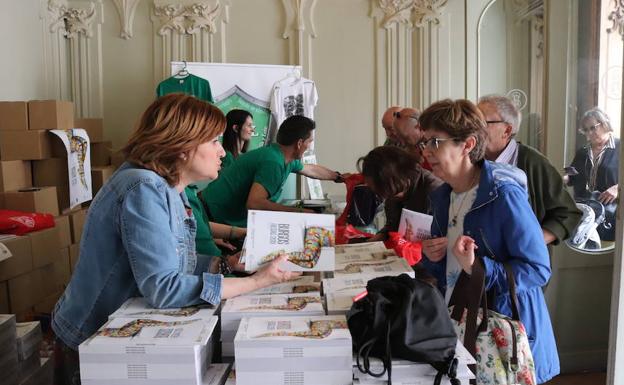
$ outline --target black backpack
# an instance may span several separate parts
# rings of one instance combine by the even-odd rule
[[[455,356],[457,337],[452,324],[445,301],[436,287],[427,282],[412,278],[406,274],[394,277],[380,277],[369,281],[367,285],[367,295],[362,299],[354,303],[347,315],[348,324],[352,337],[356,354],[356,362],[359,370],[374,377],[380,377],[388,372],[388,385],[392,383],[392,358],[429,363],[438,371],[434,384],[440,384],[443,375],[448,375],[453,385],[460,383],[456,376],[458,362]],[[369,356],[381,359],[383,363],[383,371],[375,373],[370,370]]]

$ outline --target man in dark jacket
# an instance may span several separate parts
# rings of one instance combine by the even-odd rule
[[[548,159],[535,149],[517,142],[514,138],[520,127],[521,115],[510,99],[503,96],[492,95],[480,98],[478,106],[487,121],[488,141],[486,149],[486,158],[491,161],[507,163],[516,166],[526,173],[528,181],[528,190],[531,206],[542,228],[545,243],[555,245],[571,236],[582,215],[564,185],[562,177]]]

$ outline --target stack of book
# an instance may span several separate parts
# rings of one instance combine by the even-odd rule
[[[367,282],[376,277],[371,275],[355,274],[353,275],[346,275],[322,280],[323,293],[325,298],[327,314],[330,315],[345,314],[350,309],[353,302],[353,298],[365,291]]]
[[[433,384],[437,371],[434,367],[429,364],[409,361],[405,360],[392,360],[392,383],[401,385],[424,384]],[[456,357],[459,363],[456,376],[462,384],[468,384],[470,380],[475,378],[474,373],[470,370],[468,366],[476,363],[474,359],[464,347],[462,343],[458,341],[456,348]],[[368,385],[383,385],[387,384],[387,371],[382,377],[374,377],[368,374],[363,373],[357,368],[355,356],[353,362],[353,384]],[[370,371],[374,373],[382,373],[384,368],[380,359],[370,358]],[[451,385],[450,379],[443,375],[441,385]],[[361,367],[364,364],[360,363]]]
[[[221,312],[221,330],[222,352],[223,357],[230,358],[234,357],[234,338],[238,329],[240,321],[245,317],[304,316],[320,316],[325,314],[321,298],[318,292],[313,293],[295,294],[283,294],[248,296],[241,296],[226,300]]]
[[[19,371],[19,382],[21,383],[33,373],[40,369],[41,363],[39,351],[42,340],[42,333],[39,321],[37,321],[35,322],[16,323],[17,348]]]
[[[255,385],[259,382],[274,384],[295,384],[305,385],[312,384],[345,385],[352,383],[352,342],[345,316],[320,316],[318,317],[294,317],[244,318],[241,322],[235,339],[236,379],[237,385]]]
[[[108,322],[97,332],[79,346],[81,380],[83,385],[91,384],[136,385],[156,382],[161,383],[175,383],[179,385],[203,385],[212,357],[212,346],[211,339],[219,318],[213,315],[214,309],[192,307],[179,309],[150,309],[142,299],[131,299],[112,315]]]
[[[335,247],[335,255],[336,261],[335,266],[334,277],[344,275],[356,275],[360,274],[374,276],[385,276],[398,275],[406,273],[413,277],[415,276],[414,271],[405,260],[397,256],[394,250],[386,249],[382,241],[349,245],[340,245]]]
[[[245,296],[266,295],[276,294],[305,293],[320,292],[320,284],[314,281],[314,276],[308,275],[300,276],[290,281],[285,282],[269,286],[247,294]]]
[[[16,320],[15,315],[10,314],[0,314],[0,373],[3,373],[0,377],[0,384],[12,385],[18,383],[18,361],[16,335]]]

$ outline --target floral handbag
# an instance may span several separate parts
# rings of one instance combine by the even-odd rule
[[[485,288],[485,274],[482,260],[477,258],[474,263],[471,277],[462,272],[451,297],[449,309],[456,333],[468,351],[475,357],[478,364],[471,370],[475,371],[477,385],[501,384],[506,385],[536,385],[536,380],[534,363],[526,331],[519,317],[515,281],[510,266],[505,263],[505,268],[510,290],[512,313],[511,318],[488,309]]]

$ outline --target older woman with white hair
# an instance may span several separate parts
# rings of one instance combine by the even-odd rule
[[[620,140],[614,137],[609,118],[602,110],[596,107],[585,112],[581,120],[581,126],[579,130],[587,139],[587,144],[577,151],[571,165],[574,169],[568,177],[568,183],[573,186],[575,198],[589,198],[593,192],[599,192],[597,198],[604,204],[614,203],[618,197],[618,157],[620,145]]]
[[[570,237],[581,217],[581,212],[577,209],[574,201],[566,189],[558,171],[540,152],[515,140],[515,137],[519,130],[521,119],[521,114],[511,100],[504,96],[490,95],[482,97],[479,101],[478,107],[485,117],[488,136],[485,154],[487,160],[513,165],[524,171],[527,177],[527,185],[531,207],[541,226],[544,240],[546,244],[556,244]]]

